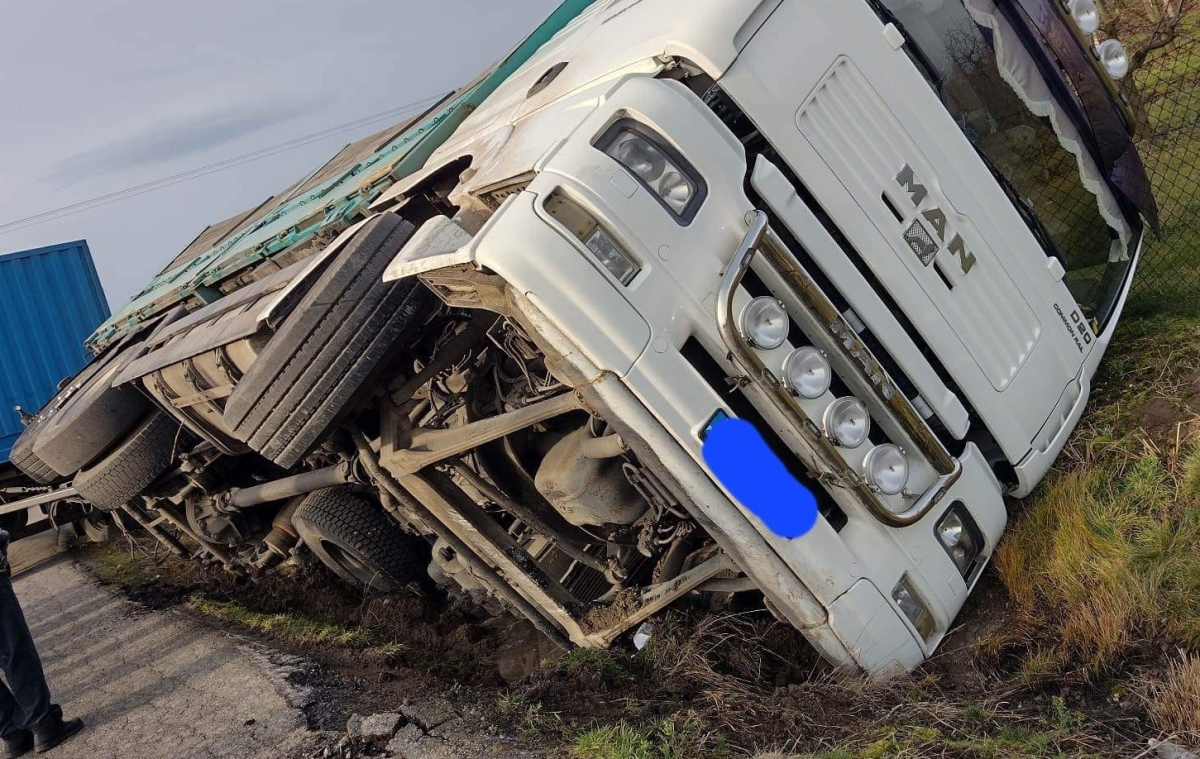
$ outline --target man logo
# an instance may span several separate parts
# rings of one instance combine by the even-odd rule
[[[968,250],[961,236],[949,228],[949,224],[946,214],[939,208],[934,206],[922,211],[919,208],[929,195],[927,188],[918,182],[914,171],[909,165],[905,165],[895,180],[908,194],[913,203],[919,209],[920,217],[904,234],[905,240],[924,265],[928,266],[936,256],[943,244],[952,256],[958,259],[964,275],[969,274],[977,262],[975,255]],[[928,233],[927,226],[932,228],[933,234]],[[948,233],[952,233],[948,239]]]

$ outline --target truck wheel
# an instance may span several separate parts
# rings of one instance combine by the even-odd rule
[[[106,363],[103,358],[92,362],[73,377],[65,378],[59,382],[56,394],[45,403],[15,442],[9,458],[16,467],[39,484],[50,484],[59,480],[64,476],[58,472],[36,453],[35,445],[42,430],[46,427],[47,423],[80,388]]]
[[[394,591],[411,581],[423,579],[431,556],[429,547],[422,541],[405,533],[395,521],[381,510],[343,488],[330,488],[311,493],[298,508],[293,517],[293,523],[302,540],[318,559],[341,578],[354,585],[384,592]]]
[[[325,435],[396,342],[418,324],[433,296],[415,278],[388,283],[381,281],[384,270],[414,232],[414,226],[394,214],[384,214],[369,222],[334,260],[276,332],[229,398],[224,413],[225,424],[254,450],[285,468],[291,468]]]
[[[138,495],[171,466],[178,451],[188,449],[194,442],[194,438],[176,421],[163,413],[155,411],[124,440],[114,447],[110,453],[90,467],[79,472],[73,483],[76,490],[96,508],[105,511],[115,511]]]
[[[10,460],[18,469],[38,484],[50,484],[60,479],[60,475],[35,454],[33,445],[44,418],[39,414],[23,432],[14,444],[10,454]]]
[[[61,476],[69,476],[96,460],[145,418],[151,403],[133,386],[112,387],[112,382],[137,346],[135,345],[114,353],[97,364],[92,376],[70,383],[63,392],[70,393],[58,410],[50,414],[37,433],[33,446],[35,455]]]

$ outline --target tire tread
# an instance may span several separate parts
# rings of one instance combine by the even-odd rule
[[[177,449],[183,450],[193,442],[190,433],[182,429],[179,422],[160,412],[154,412],[149,418],[106,456],[92,466],[79,472],[73,483],[77,491],[95,507],[109,512],[120,508],[139,494],[172,465]]]
[[[414,225],[393,214],[384,214],[366,226],[330,266],[279,329],[230,397],[224,412],[225,421],[235,435],[269,459],[286,468],[293,466],[323,435],[378,366],[396,340],[411,326],[429,301],[429,291],[411,279],[384,284],[381,277],[393,257],[414,232]]]
[[[429,548],[423,541],[407,534],[390,516],[344,488],[329,488],[311,493],[293,515],[293,523],[310,550],[335,573],[354,584],[360,584],[358,580],[337,566],[319,546],[313,544],[323,539],[350,550],[380,574],[384,581],[373,587],[382,590],[392,590],[410,581],[425,577],[429,561]]]

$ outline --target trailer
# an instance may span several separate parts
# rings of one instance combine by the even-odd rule
[[[0,256],[0,450],[0,527],[16,533],[45,526],[55,503],[72,500],[74,492],[56,486],[56,477],[43,482],[45,471],[31,465],[29,448],[17,445],[26,425],[93,357],[83,344],[94,329],[111,315],[87,242],[81,240]],[[30,466],[32,475],[22,471],[22,466]]]

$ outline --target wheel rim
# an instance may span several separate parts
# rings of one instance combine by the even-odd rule
[[[331,542],[322,541],[322,547],[327,554],[334,562],[357,581],[367,587],[379,587],[389,585],[390,581],[386,575],[370,567],[356,555]]]

